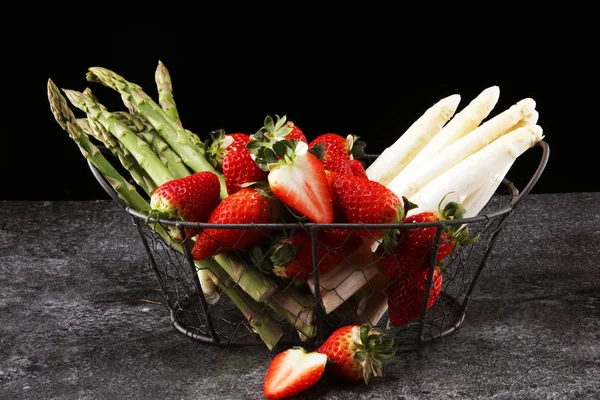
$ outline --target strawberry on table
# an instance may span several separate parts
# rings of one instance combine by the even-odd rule
[[[168,181],[161,185],[152,193],[150,204],[152,209],[168,218],[177,219],[189,222],[206,222],[210,214],[220,201],[220,183],[217,177],[214,173],[208,171],[204,171],[180,178]],[[189,233],[193,236],[198,233],[192,229]]]
[[[259,224],[280,222],[283,215],[283,211],[281,203],[273,197],[269,190],[258,187],[246,187],[229,196],[222,200],[209,216],[207,223],[212,224],[247,224],[254,223]],[[250,247],[259,243],[268,236],[259,229],[229,229],[207,228],[200,233],[193,248],[192,255],[195,260],[199,260],[225,252],[231,249],[238,249]]]
[[[211,132],[211,142],[207,144],[207,157],[213,166],[221,171],[225,180],[228,196],[241,189],[245,183],[258,182],[266,181],[267,176],[267,172],[260,169],[253,159],[246,146],[250,139],[250,135],[239,133],[226,134],[224,130],[220,130]]]
[[[383,376],[383,361],[392,358],[395,353],[392,349],[394,341],[379,331],[374,329],[368,324],[360,325],[349,325],[339,328],[330,335],[326,340],[316,351],[326,355],[332,363],[327,367],[337,376],[343,379],[353,381],[364,380],[367,385],[372,376]]]
[[[295,347],[282,352],[276,355],[271,362],[264,379],[263,389],[264,395],[267,399],[282,399],[294,396],[302,392],[316,384],[321,378],[324,372],[328,360],[325,354],[314,352],[309,352],[299,347]]]
[[[294,139],[290,140],[283,138],[290,133],[290,129],[284,126],[285,119],[278,119],[275,124],[270,116],[266,116],[264,127],[255,134],[247,146],[255,158],[256,162],[264,171],[268,171],[267,181],[274,195],[288,207],[313,222],[320,223],[331,223],[333,219],[333,197],[323,165],[319,159],[308,151],[307,143]]]
[[[388,288],[388,309],[390,321],[394,326],[403,326],[417,319],[423,311],[429,268],[423,269],[419,269],[405,273],[394,280]],[[442,274],[439,267],[436,266],[433,275],[429,295],[427,302],[427,310],[431,309],[440,295],[443,282]]]

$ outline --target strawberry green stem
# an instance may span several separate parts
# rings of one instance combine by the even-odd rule
[[[195,172],[210,171],[217,175],[221,183],[221,198],[225,198],[227,194],[224,177],[204,158],[204,148],[194,144],[190,136],[190,132],[184,129],[171,119],[160,106],[155,102],[136,84],[129,82],[114,72],[100,67],[91,67],[86,78],[91,81],[96,81],[119,92],[124,100],[130,103],[135,110],[146,118],[171,147],[180,156],[184,163]]]

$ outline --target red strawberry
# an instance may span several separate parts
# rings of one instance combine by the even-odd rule
[[[268,399],[282,399],[294,396],[302,392],[316,384],[321,378],[324,372],[328,360],[326,355],[315,352],[308,352],[300,347],[295,347],[282,352],[276,355],[271,362],[265,377],[263,387],[264,396]]]
[[[246,146],[250,140],[250,136],[242,133],[225,134],[223,130],[211,132],[212,141],[208,147],[207,152],[207,157],[212,164],[217,168],[222,171],[225,181],[228,195],[233,194],[242,188],[242,185],[246,183],[266,181],[267,176],[267,172],[260,169],[251,156]]]
[[[371,376],[383,376],[383,361],[394,356],[393,345],[393,340],[377,330],[372,329],[369,324],[361,325],[348,325],[340,328],[333,332],[327,339],[316,351],[326,355],[332,363],[328,368],[337,376],[344,379],[353,381],[363,379],[367,385]]]
[[[270,250],[270,260],[273,264],[273,273],[280,277],[290,279],[306,279],[313,275],[314,270],[312,248],[312,238],[310,233],[303,230],[295,231],[289,238],[281,238]],[[359,247],[362,241],[358,236],[352,235],[351,231],[339,229],[326,229],[318,232],[317,241],[318,269],[320,273],[325,273],[334,267],[353,251]]]
[[[275,124],[271,117],[267,115],[264,127],[255,134],[247,146],[262,170],[269,171],[267,180],[274,195],[292,210],[311,221],[318,223],[331,223],[333,219],[333,195],[329,186],[323,164],[316,156],[308,152],[308,145],[302,141],[281,139],[290,132],[290,128],[283,126],[285,119],[278,119]]]
[[[346,219],[350,223],[381,224],[387,224],[398,223],[401,218],[399,211],[403,203],[396,194],[380,183],[363,178],[348,174],[336,174],[331,181],[331,187],[335,197],[340,204]],[[363,229],[358,233],[367,238],[381,239],[386,233],[386,229],[369,229],[369,231]]]
[[[291,132],[286,135],[285,139],[289,140],[294,139],[298,141],[301,141],[305,143],[308,143],[307,139],[301,129],[291,121],[288,121],[285,126],[289,128],[291,128]]]
[[[425,299],[425,292],[427,285],[427,280],[429,269],[420,269],[406,273],[396,279],[388,288],[388,312],[391,323],[396,326],[403,326],[415,320],[421,316]],[[427,311],[431,308],[438,298],[441,292],[443,280],[439,267],[435,267],[427,303]]]
[[[350,169],[353,175],[361,177],[367,179],[369,179],[363,164],[359,159],[352,159],[350,162]]]
[[[205,222],[220,200],[220,184],[216,174],[208,171],[196,173],[182,178],[172,180],[165,183],[158,187],[152,194],[150,204],[152,209],[166,216],[168,218],[177,219],[189,222]],[[189,230],[189,235],[194,236],[198,233],[194,230]]]
[[[283,211],[280,203],[264,190],[253,187],[248,187],[240,190],[222,200],[210,215],[207,222],[211,224],[230,224],[271,223],[280,222]],[[257,244],[267,237],[265,233],[257,229],[229,229],[207,228],[200,233],[193,248],[192,254],[194,259],[199,260],[234,249],[246,248]]]
[[[349,134],[346,138],[336,133],[327,133],[318,136],[309,143],[309,149],[313,149],[318,146],[323,146],[323,155],[322,159],[325,169],[340,173],[353,174],[352,159],[364,157],[364,151],[365,143],[361,141],[356,141],[357,137]]]
[[[392,248],[386,247],[384,254],[380,254],[378,262],[383,273],[391,277],[397,276],[403,272],[407,272],[417,269],[423,269],[430,265],[433,249],[433,244],[438,227],[434,226],[428,227],[418,227],[419,224],[451,219],[458,219],[464,217],[465,209],[455,202],[449,202],[443,210],[434,212],[424,212],[404,218],[403,223],[416,225],[415,227],[402,230]],[[462,228],[458,225],[450,225],[445,227],[440,236],[438,251],[435,262],[436,265],[451,254],[458,243],[464,246],[473,242],[478,238],[467,239],[468,231],[466,227]]]

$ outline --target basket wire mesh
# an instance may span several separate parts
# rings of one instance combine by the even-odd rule
[[[542,174],[549,157],[549,146],[542,140],[534,147],[541,148],[542,154],[537,168],[521,193],[509,179],[504,179],[494,196],[476,217],[419,224],[317,224],[310,223],[229,225],[200,224],[156,218],[127,207],[93,164],[87,163],[95,177],[108,194],[129,214],[132,224],[136,227],[148,257],[148,262],[156,277],[173,325],[179,332],[196,341],[226,346],[241,345],[264,345],[252,325],[259,316],[278,325],[283,333],[277,345],[289,345],[318,346],[335,328],[352,323],[369,323],[379,328],[393,338],[404,342],[421,343],[444,337],[459,328],[464,321],[468,305],[494,245],[506,222],[519,203],[532,189]],[[269,298],[259,303],[245,292],[242,285],[243,274],[259,271],[249,260],[247,250],[225,249],[230,257],[246,266],[239,278],[229,283],[225,294],[221,294],[216,301],[206,299],[198,275],[198,267],[191,255],[192,241],[186,238],[186,227],[203,228],[235,229],[242,233],[257,229],[271,239],[285,230],[303,230],[312,236],[310,248],[302,251],[312,251],[312,277],[308,279],[284,279],[262,273],[274,286]],[[345,252],[333,275],[327,276],[319,272],[319,262],[330,253],[341,249],[329,247],[320,239],[319,232],[328,229],[345,229],[348,235],[380,229],[422,229],[431,227],[435,229],[427,278],[415,297],[409,304],[395,305],[389,297],[390,287],[400,278],[412,285],[410,275],[391,279],[378,272],[377,258],[358,260]],[[450,225],[467,225],[471,237],[479,236],[477,241],[464,247],[457,245],[452,257],[444,260],[441,291],[432,307],[427,308],[427,302],[434,287],[434,267],[443,229]],[[392,325],[386,304],[395,308],[419,309],[418,317],[400,326]],[[162,228],[172,236],[169,242],[157,234],[157,228]],[[240,311],[239,302],[244,302],[251,313]],[[281,307],[294,312],[280,314]],[[210,263],[204,268],[212,269]]]

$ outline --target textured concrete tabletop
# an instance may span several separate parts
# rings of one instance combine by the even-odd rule
[[[262,399],[262,377],[273,355],[262,347],[220,348],[191,341],[172,328],[153,274],[148,269],[145,252],[126,214],[112,202],[0,202],[0,399]],[[525,198],[501,234],[471,302],[463,327],[437,342],[429,343],[420,348],[401,351],[385,365],[386,377],[373,379],[368,387],[363,384],[344,384],[326,379],[304,393],[300,398],[358,399],[600,399],[600,254],[600,193],[532,195]]]

